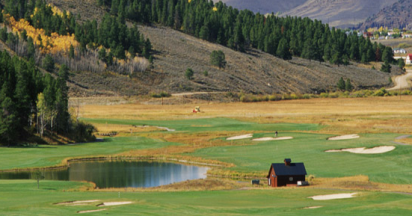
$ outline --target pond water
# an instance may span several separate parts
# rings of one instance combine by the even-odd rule
[[[188,180],[201,179],[205,179],[208,167],[201,167],[171,163],[149,162],[129,162],[125,161],[107,162],[102,162],[94,161],[92,162],[81,162],[71,163],[69,168],[60,170],[41,170],[42,174],[46,180],[58,180],[81,181],[87,181],[94,182],[98,188],[103,188],[139,187],[154,187]],[[0,179],[35,179],[33,173],[27,172],[8,172],[4,173],[0,173]]]

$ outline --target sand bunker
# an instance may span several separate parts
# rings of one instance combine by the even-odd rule
[[[340,193],[342,194],[337,194],[321,195],[309,197],[310,198],[312,198],[314,200],[328,200],[339,199],[352,198],[358,193]]]
[[[172,129],[165,127],[161,127],[155,126],[156,128],[165,130],[170,132],[174,132],[175,130],[176,129]]]
[[[328,140],[343,140],[352,139],[356,139],[360,137],[358,134],[353,134],[349,135],[345,135],[332,137],[328,138]]]
[[[83,201],[72,201],[57,203],[54,204],[59,205],[80,205],[84,204],[83,205],[96,202],[100,201],[98,200],[85,200]]]
[[[277,138],[273,137],[265,137],[261,138],[253,139],[253,141],[267,141],[282,140],[286,140],[293,139],[293,137],[275,137]]]
[[[108,210],[106,209],[99,209],[95,210],[89,210],[79,211],[76,213],[87,213],[98,212]]]
[[[253,134],[247,134],[243,135],[237,136],[227,138],[226,140],[237,140],[251,138],[253,137]]]
[[[348,152],[358,154],[380,154],[385,153],[391,151],[395,149],[395,146],[379,146],[381,147],[376,147],[368,149],[364,148],[366,147],[356,148],[350,148],[338,150],[329,150],[325,152]]]
[[[315,209],[323,207],[324,206],[312,206],[308,207],[303,208],[305,209]]]
[[[105,202],[99,205],[98,206],[98,207],[105,206],[111,206],[124,205],[133,203],[130,201],[125,201],[123,202]]]

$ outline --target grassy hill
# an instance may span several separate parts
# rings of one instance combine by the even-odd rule
[[[166,91],[171,93],[197,91],[230,92],[261,93],[267,94],[278,93],[312,93],[321,91],[335,90],[337,81],[341,78],[350,79],[355,87],[376,88],[390,85],[389,76],[401,73],[399,69],[394,67],[392,75],[373,70],[357,67],[356,62],[349,66],[338,66],[306,60],[296,57],[289,61],[285,61],[263,52],[253,49],[249,49],[244,53],[238,52],[220,45],[208,42],[191,36],[167,27],[138,25],[139,29],[146,37],[150,39],[153,46],[154,66],[151,70],[135,74],[131,77],[109,72],[98,73],[87,71],[72,72],[70,78],[71,86],[71,95],[80,96],[103,95],[125,95],[146,94],[152,92]],[[96,1],[92,0],[83,1],[75,0],[66,1],[49,0],[48,2],[63,10],[71,11],[75,16],[81,15],[80,21],[91,19],[101,19],[106,9],[97,6]],[[227,65],[225,69],[220,69],[210,64],[210,54],[215,50],[222,50],[226,56]],[[194,71],[194,77],[191,81],[185,78],[185,70],[191,67]],[[137,24],[128,21],[128,25]],[[204,75],[206,70],[208,75]]]

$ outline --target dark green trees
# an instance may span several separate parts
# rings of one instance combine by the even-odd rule
[[[216,51],[212,51],[211,55],[210,56],[210,62],[211,64],[220,68],[225,68],[226,65],[225,54],[220,50]]]
[[[294,17],[279,17],[272,14],[267,16],[247,10],[239,10],[228,6],[221,2],[214,2],[207,0],[133,0],[102,0],[99,2],[111,8],[112,13],[120,17],[124,13],[125,18],[144,23],[157,23],[174,28],[208,41],[217,43],[242,52],[251,47],[255,48],[287,60],[293,55],[320,62],[327,61],[339,65],[346,65],[351,61],[357,61],[370,62],[380,58],[385,46],[371,43],[369,39],[358,37],[357,32],[346,32],[334,28],[330,29],[328,25],[308,18]]]

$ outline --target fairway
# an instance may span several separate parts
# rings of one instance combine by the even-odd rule
[[[342,193],[342,191],[301,188],[297,189],[286,188],[282,189],[256,190],[249,190],[180,192],[86,192],[68,191],[69,187],[75,189],[86,185],[85,183],[50,181],[41,181],[39,190],[37,189],[35,181],[21,180],[1,180],[0,185],[1,201],[0,212],[6,215],[76,215],[78,211],[94,210],[105,208],[106,211],[93,213],[93,215],[210,215],[343,215],[408,215],[412,210],[412,200],[410,195],[405,194],[359,191],[354,198],[318,201],[308,198],[317,195]],[[81,201],[83,200],[99,200],[90,204],[80,205],[54,205],[57,203],[71,201]],[[101,207],[95,206],[104,202],[132,202],[131,204],[115,206]],[[304,209],[312,206],[323,206],[317,209]],[[345,191],[349,193],[354,191]]]
[[[172,145],[179,145],[179,144],[141,137],[118,137],[114,138],[106,138],[103,142],[85,143],[73,145],[40,145],[36,148],[2,148],[0,152],[0,169],[6,170],[11,169],[31,168],[53,166],[58,165],[66,158],[87,157],[108,156],[127,151],[133,150],[154,149],[166,147]]]

